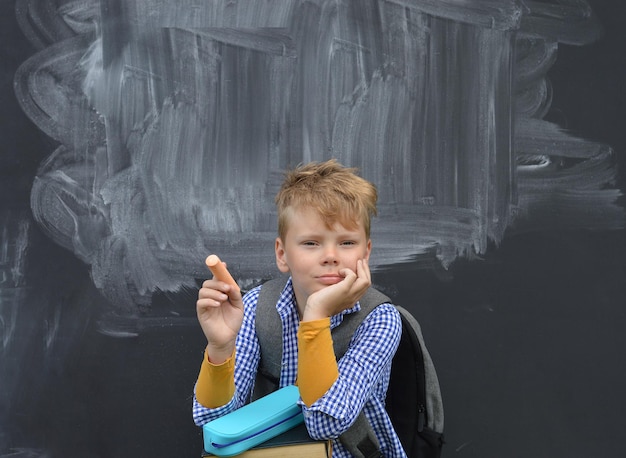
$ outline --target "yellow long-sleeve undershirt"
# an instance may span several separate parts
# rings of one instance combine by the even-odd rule
[[[221,364],[212,364],[209,360],[206,349],[196,385],[196,399],[202,405],[208,408],[214,408],[222,406],[228,403],[232,398],[235,392],[234,375],[235,351],[231,357]]]
[[[306,405],[310,406],[327,392],[339,376],[330,327],[330,317],[318,320],[301,322],[298,331],[298,385],[301,398]]]

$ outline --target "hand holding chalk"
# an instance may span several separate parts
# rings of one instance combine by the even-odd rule
[[[240,289],[238,285],[227,269],[224,264],[216,254],[212,254],[207,257],[205,262],[208,267],[211,271],[215,279],[219,280],[232,286],[239,291]]]
[[[207,359],[214,364],[221,364],[233,355],[236,337],[241,327],[243,319],[243,304],[239,286],[228,271],[225,264],[215,255],[209,255],[204,262],[213,274],[213,279],[205,280],[199,291],[196,306],[198,320],[207,339]],[[215,284],[218,282],[228,284],[230,288],[226,291],[222,284]],[[224,297],[225,293],[229,298]]]

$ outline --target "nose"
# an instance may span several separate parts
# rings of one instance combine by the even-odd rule
[[[323,265],[337,265],[338,263],[337,253],[336,250],[334,246],[329,246],[324,249],[323,258]]]

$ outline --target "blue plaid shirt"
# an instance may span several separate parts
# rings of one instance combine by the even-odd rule
[[[324,396],[308,407],[301,402],[306,426],[312,438],[320,440],[333,439],[333,458],[352,456],[337,439],[351,424],[362,409],[373,426],[384,457],[407,457],[385,410],[385,399],[388,386],[392,359],[398,346],[401,335],[401,319],[393,304],[382,304],[374,309],[364,320],[355,332],[344,356],[338,361],[339,377]],[[193,414],[195,423],[199,426],[224,415],[246,404],[252,392],[260,359],[260,348],[255,328],[256,307],[260,286],[248,292],[243,299],[245,309],[242,326],[236,340],[235,383],[235,394],[229,403],[219,408],[209,409],[199,404],[194,395]],[[297,375],[297,334],[299,320],[293,287],[289,279],[276,306],[282,322],[283,348],[283,365],[281,370],[280,387],[295,384]],[[361,310],[358,302],[353,308],[331,317],[331,329],[341,324],[344,315]]]

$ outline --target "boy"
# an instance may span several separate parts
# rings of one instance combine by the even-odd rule
[[[288,173],[276,199],[278,211],[278,237],[275,242],[276,263],[281,272],[291,274],[276,306],[282,325],[282,363],[279,386],[298,384],[306,426],[312,438],[320,440],[333,439],[333,457],[353,457],[340,437],[352,424],[362,410],[373,427],[383,457],[406,457],[385,410],[385,401],[392,361],[401,336],[401,318],[392,304],[380,304],[364,319],[355,332],[343,357],[336,361],[330,329],[341,325],[344,316],[360,311],[359,300],[372,284],[368,264],[371,249],[370,220],[376,213],[377,191],[373,184],[356,175],[355,169],[344,167],[334,160],[301,166]],[[261,286],[251,290],[243,298],[238,289],[211,278],[204,282],[198,296],[197,315],[208,343],[195,390],[193,413],[196,424],[201,425],[245,405],[249,400],[255,387],[261,351],[255,328],[256,306]]]

